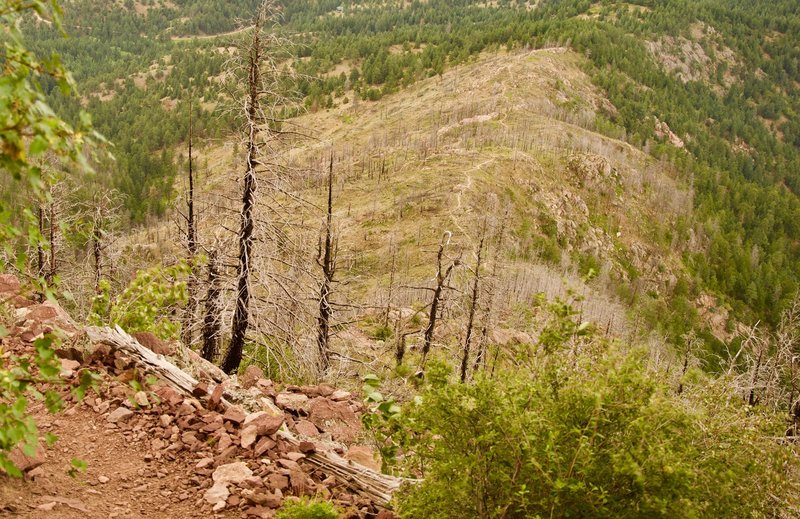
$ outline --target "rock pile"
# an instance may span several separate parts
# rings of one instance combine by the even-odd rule
[[[206,379],[197,384],[191,396],[181,394],[170,386],[159,383],[148,386],[145,374],[139,372],[131,360],[103,343],[79,348],[70,348],[68,358],[61,359],[61,377],[76,386],[84,369],[105,373],[98,392],[85,397],[81,404],[92,410],[105,431],[122,435],[129,444],[139,447],[144,460],[156,475],[184,471],[186,476],[172,492],[178,501],[194,500],[196,506],[209,512],[238,511],[242,517],[273,517],[276,510],[290,497],[311,496],[332,501],[353,517],[393,517],[390,512],[350,490],[342,481],[306,463],[306,457],[319,450],[332,450],[357,463],[380,469],[370,448],[353,444],[362,434],[360,415],[364,405],[351,394],[328,385],[276,387],[257,367],[250,367],[242,377],[242,387],[232,378],[218,385]],[[23,342],[28,342],[49,329],[72,323],[61,308],[44,311],[50,304],[20,306],[27,311],[17,319],[17,329],[12,331]],[[265,410],[249,412],[246,405],[225,405],[243,392],[249,400],[267,399],[272,404]],[[0,299],[20,304],[19,287],[0,275]],[[161,353],[175,353],[173,349],[150,337],[139,337]],[[278,431],[285,425],[299,441],[287,441]],[[36,466],[36,460],[21,460],[28,471]],[[69,331],[74,337],[81,333],[73,322]]]

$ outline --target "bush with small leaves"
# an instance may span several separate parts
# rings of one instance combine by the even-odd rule
[[[276,515],[276,519],[335,519],[339,516],[339,512],[334,505],[328,502],[303,498],[297,499],[287,500],[281,509]]]

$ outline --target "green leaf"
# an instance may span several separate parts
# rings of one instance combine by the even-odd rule
[[[29,154],[32,156],[38,155],[48,150],[49,148],[49,142],[42,135],[38,135],[33,138],[29,146]]]

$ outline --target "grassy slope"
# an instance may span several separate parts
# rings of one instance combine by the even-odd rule
[[[340,278],[349,282],[339,290],[339,298],[380,307],[385,304],[393,245],[398,247],[396,287],[429,285],[434,273],[434,252],[444,230],[453,232],[450,253],[473,265],[474,249],[484,217],[493,236],[485,275],[499,258],[502,266],[493,310],[513,333],[531,331],[537,316],[529,308],[536,292],[567,298],[569,289],[586,299],[578,305],[584,317],[617,335],[643,332],[638,313],[626,309],[630,293],[667,294],[683,270],[666,234],[678,218],[689,216],[691,196],[667,167],[625,143],[594,132],[596,109],[608,105],[581,69],[584,58],[561,48],[486,55],[379,101],[341,104],[333,109],[301,117],[297,123],[314,137],[300,142],[287,153],[287,160],[298,168],[293,184],[299,195],[319,207],[323,203],[325,160],[332,147],[336,157],[337,189],[335,219],[340,235]],[[203,148],[197,162],[205,165],[200,178],[207,176],[201,197],[235,209],[238,177],[237,146],[228,142]],[[292,208],[293,219],[304,223],[302,235],[312,256],[323,213],[312,206],[301,204]],[[455,318],[445,322],[440,340],[452,343],[462,332],[459,318],[466,306],[463,296],[451,295],[448,315]],[[419,309],[429,297],[426,291],[395,287],[394,304]],[[206,244],[220,219],[216,210],[207,210],[200,227]],[[497,235],[507,210],[503,251],[496,256]],[[453,284],[466,290],[469,272],[462,268]],[[600,275],[587,283],[582,280],[589,263]],[[165,255],[180,253],[169,244],[163,243]],[[509,341],[509,333],[497,332],[498,342]],[[548,242],[556,247],[557,256],[544,250]],[[237,228],[232,215],[228,227]]]

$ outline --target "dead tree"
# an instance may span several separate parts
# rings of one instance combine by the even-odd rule
[[[222,369],[227,373],[234,373],[241,363],[247,333],[255,317],[250,315],[253,276],[258,270],[253,253],[255,226],[263,224],[256,213],[256,193],[259,175],[278,170],[276,157],[279,138],[291,132],[280,128],[288,123],[279,116],[289,103],[285,91],[285,75],[281,70],[277,53],[285,53],[289,43],[278,36],[273,27],[266,27],[269,22],[275,23],[278,13],[271,0],[265,0],[258,10],[252,29],[252,38],[245,49],[234,57],[234,68],[231,75],[232,100],[240,98],[235,89],[242,83],[246,88],[242,112],[246,155],[241,203],[239,231],[237,235],[238,247],[234,312],[231,329],[231,340],[222,363]],[[281,189],[277,186],[278,178],[270,178],[267,182],[268,191]],[[268,221],[267,226],[280,235],[277,239],[285,240],[285,236],[277,226]],[[266,282],[278,282],[265,272]],[[273,245],[279,254],[283,244],[277,243]],[[267,192],[273,201],[275,193]]]
[[[391,266],[390,269],[390,276],[388,290],[386,307],[384,319],[384,327],[388,327],[391,308],[391,303],[393,294],[394,282],[396,267],[396,261],[397,249],[393,242],[389,245],[392,252]]]
[[[40,204],[38,208],[38,213],[37,218],[39,237],[37,243],[37,276],[40,278],[44,278],[46,266],[45,263],[45,257],[44,236],[45,232],[44,225],[44,210],[43,205]]]
[[[194,269],[197,251],[197,234],[194,204],[194,182],[193,159],[193,130],[192,101],[190,97],[189,116],[188,157],[188,175],[187,212],[186,216],[187,260],[190,270],[187,285],[188,298],[182,336],[183,342],[188,347],[192,345],[192,331],[198,306],[197,285]]]
[[[472,288],[471,299],[468,317],[461,363],[460,370],[460,380],[462,383],[466,381],[470,351],[470,346],[476,310],[478,306],[480,291],[480,282],[481,280],[480,273],[483,250],[486,232],[486,221],[484,221],[478,248]]]
[[[460,259],[453,259],[446,268],[444,265],[444,256],[445,248],[449,245],[452,233],[448,230],[443,236],[437,254],[437,272],[435,278],[436,286],[428,289],[432,291],[433,295],[430,307],[428,323],[424,331],[423,339],[422,356],[418,373],[419,377],[423,374],[428,355],[432,344],[440,306],[443,296],[444,290],[449,287],[447,283],[454,269],[460,265]]]
[[[253,39],[249,53],[248,97],[246,105],[247,147],[246,168],[242,198],[241,223],[240,222],[236,301],[232,325],[231,341],[222,365],[222,370],[229,374],[236,371],[241,363],[244,344],[249,321],[250,285],[250,266],[254,224],[253,214],[256,186],[256,169],[259,163],[258,152],[258,135],[261,123],[260,110],[261,93],[260,89],[261,75],[260,67],[262,58],[261,29],[263,22],[263,11],[259,10],[253,32]]]
[[[333,280],[336,270],[336,246],[334,242],[332,225],[333,221],[332,203],[333,183],[333,154],[331,154],[328,176],[328,186],[327,209],[324,242],[319,244],[317,262],[322,270],[323,277],[320,289],[317,344],[321,371],[323,375],[330,369],[330,352],[329,348],[330,330],[330,324],[332,313],[332,307],[330,301]]]
[[[473,373],[486,365],[488,341],[489,339],[488,335],[494,318],[495,305],[496,285],[498,281],[501,253],[502,255],[505,235],[505,228],[508,215],[508,211],[506,211],[500,226],[498,241],[494,256],[494,260],[488,288],[486,311],[484,318],[477,354],[473,366]]]
[[[202,332],[203,346],[202,344],[201,356],[212,363],[219,354],[219,349],[221,322],[220,315],[222,310],[221,305],[221,278],[219,270],[217,249],[215,248],[209,252],[208,269],[208,281],[207,290],[205,298],[205,305]]]

